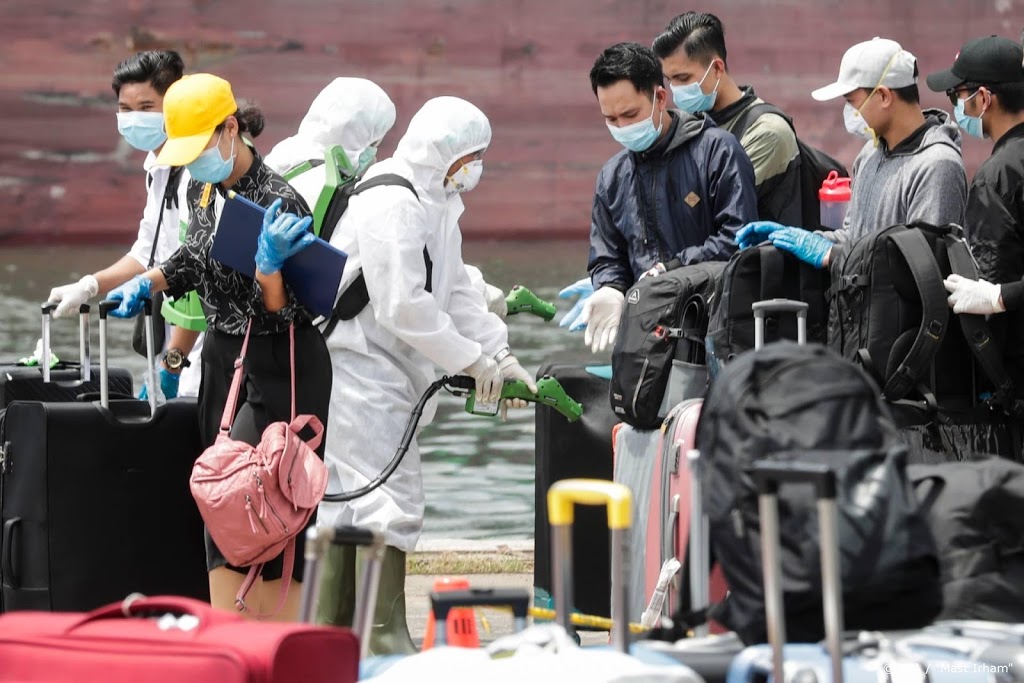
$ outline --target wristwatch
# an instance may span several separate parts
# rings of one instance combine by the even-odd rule
[[[168,348],[165,352],[162,358],[164,365],[170,370],[177,371],[190,366],[191,364],[187,357],[180,349],[174,348]]]
[[[499,363],[512,353],[507,345],[497,352],[493,357],[495,362]]]

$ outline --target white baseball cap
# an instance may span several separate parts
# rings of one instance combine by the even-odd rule
[[[916,59],[913,54],[903,49],[897,41],[876,37],[871,40],[859,43],[848,49],[842,58],[837,81],[812,92],[812,97],[819,101],[825,101],[846,95],[859,88],[873,89],[880,86],[896,89],[906,87],[917,83],[917,72]]]

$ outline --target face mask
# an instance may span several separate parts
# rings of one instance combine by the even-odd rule
[[[619,128],[606,122],[612,137],[626,148],[634,152],[642,152],[646,150],[657,140],[661,130],[661,125],[655,128],[652,119],[649,117],[641,121]],[[656,96],[652,112],[652,117],[656,107],[657,99]]]
[[[958,124],[967,134],[980,139],[984,137],[982,119],[985,112],[983,111],[981,115],[977,117],[970,116],[965,113],[965,103],[976,96],[979,91],[969,97],[958,101],[954,110],[954,115]]]
[[[376,161],[377,149],[375,146],[370,146],[360,154],[358,162],[358,174],[362,174],[364,172]]]
[[[118,131],[131,146],[141,151],[152,151],[159,147],[167,138],[164,128],[164,118],[162,112],[150,112],[133,111],[129,112],[117,112]]]
[[[700,82],[683,85],[675,85],[671,86],[675,105],[681,110],[691,114],[712,110],[717,97],[717,89],[720,83],[720,79],[716,83],[712,93],[704,94],[700,86],[707,77],[713,65],[712,61]]]
[[[220,156],[219,148],[220,136],[217,145],[204,151],[192,162],[186,165],[191,177],[199,182],[206,183],[221,183],[229,177],[233,168],[235,158],[234,149],[234,138],[232,138],[230,154],[228,160]]]
[[[457,171],[447,179],[446,192],[450,195],[462,193],[470,191],[476,187],[482,177],[483,164],[482,160],[477,159],[466,163]]]
[[[874,138],[874,133],[863,117],[848,101],[844,108],[844,123],[847,130],[851,135],[862,137],[869,140]]]

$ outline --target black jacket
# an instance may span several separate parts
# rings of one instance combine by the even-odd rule
[[[977,171],[968,192],[965,229],[972,252],[978,263],[980,277],[991,282],[1003,284],[1002,295],[1008,313],[991,317],[993,333],[1003,346],[1008,368],[1018,386],[1018,394],[1024,389],[1024,266],[1024,124],[1019,124],[1007,132],[994,146],[992,155]]]

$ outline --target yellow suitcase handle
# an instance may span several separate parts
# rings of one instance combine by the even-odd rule
[[[631,528],[632,505],[632,495],[630,489],[624,485],[608,481],[593,479],[565,479],[557,482],[551,486],[548,492],[548,514],[550,524],[554,526],[572,525],[574,521],[574,508],[575,504],[592,505],[605,505],[607,509],[608,527],[614,530],[627,530]]]

